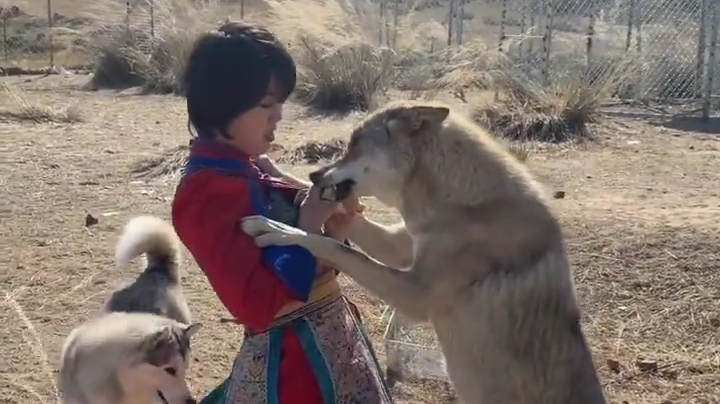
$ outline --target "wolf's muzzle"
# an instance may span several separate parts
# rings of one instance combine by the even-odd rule
[[[347,198],[352,193],[353,189],[356,184],[354,180],[348,179],[332,186],[325,186],[321,188],[320,193],[320,199],[327,201],[342,201]]]

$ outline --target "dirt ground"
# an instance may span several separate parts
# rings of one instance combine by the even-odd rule
[[[600,143],[586,146],[537,151],[527,163],[550,192],[565,191],[565,197],[552,202],[564,226],[587,335],[610,402],[636,404],[687,403],[720,403],[720,187],[720,145],[717,126],[691,126],[691,121],[662,122],[642,118],[609,118],[600,130]],[[60,345],[69,331],[97,310],[110,289],[135,275],[114,273],[114,244],[124,223],[135,214],[155,214],[167,219],[174,188],[173,178],[145,181],[132,177],[129,170],[140,160],[188,142],[182,98],[106,92],[90,93],[77,88],[87,77],[57,76],[38,79],[7,79],[20,86],[32,101],[58,107],[75,101],[85,120],[77,123],[34,123],[0,119],[0,291],[3,295],[0,316],[5,325],[0,330],[0,404],[54,401],[51,379],[55,377]],[[218,322],[226,314],[193,261],[186,258],[182,280],[195,317],[205,325],[197,339],[190,380],[200,396],[225,378],[242,335],[239,327]],[[313,118],[291,104],[278,141],[287,151],[309,140],[344,136],[358,116],[340,120]],[[398,403],[443,403],[448,393],[436,384],[402,385],[395,390]],[[380,343],[382,302],[344,280],[349,294],[360,305],[376,342]],[[390,223],[397,215],[370,201],[370,216]],[[90,212],[100,223],[86,228],[85,217]],[[309,166],[284,166],[302,175]],[[11,108],[8,100],[0,97],[0,108]]]

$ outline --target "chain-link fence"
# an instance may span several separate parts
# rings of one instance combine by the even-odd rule
[[[679,100],[703,100],[706,115],[712,96],[720,92],[720,82],[715,77],[717,34],[720,21],[720,1],[716,0],[484,0],[475,8],[482,11],[481,22],[473,15],[465,15],[470,0],[449,0],[450,28],[448,32],[448,43],[459,44],[471,31],[489,41],[496,35],[498,47],[532,78],[546,84],[569,82],[579,78],[593,84],[611,83],[618,87],[617,96],[621,98],[660,101]]]
[[[156,23],[154,0],[136,0],[125,2],[101,2],[94,4],[89,2],[77,7],[69,7],[65,4],[60,10],[55,10],[53,0],[35,0],[26,8],[15,5],[9,5],[0,0],[0,67],[7,69],[37,71],[48,70],[58,66],[77,67],[88,64],[92,39],[113,32],[130,31],[141,35],[136,41],[139,51],[150,51]]]
[[[457,46],[469,40],[479,38],[492,47],[496,46],[532,79],[545,84],[559,83],[580,77],[594,84],[620,80],[616,96],[623,98],[649,100],[704,99],[707,104],[720,87],[715,77],[717,29],[720,11],[720,0],[371,0],[376,4],[384,21],[379,34],[379,42],[394,47],[397,37],[392,28],[397,25],[398,12],[435,10],[423,18],[439,20],[445,27],[448,39],[444,45]],[[98,2],[103,10],[91,10],[95,3],[89,2],[83,7],[92,11],[73,15],[62,10],[55,10],[57,0],[34,0],[35,9],[26,9],[0,1],[0,67],[17,66],[40,69],[88,63],[87,48],[91,39],[99,34],[128,30],[139,36],[134,42],[141,52],[150,52],[159,16],[155,0],[133,0],[129,2]],[[236,6],[244,13],[245,0],[238,0]]]

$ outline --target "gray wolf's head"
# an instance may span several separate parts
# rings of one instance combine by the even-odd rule
[[[170,324],[164,324],[160,328],[141,339],[136,349],[137,358],[119,370],[118,376],[125,398],[124,402],[161,402],[167,404],[188,404],[197,402],[193,396],[189,385],[186,379],[186,373],[190,360],[190,343],[193,336],[199,329],[201,325],[197,323],[189,325],[174,322]]]
[[[311,173],[310,178],[314,185],[321,187],[321,193],[325,199],[333,198],[341,201],[352,191],[358,196],[374,196],[386,205],[397,206],[403,186],[415,164],[417,147],[430,136],[437,135],[450,112],[448,107],[425,102],[398,102],[390,104],[363,120],[353,132],[345,155],[335,162]]]

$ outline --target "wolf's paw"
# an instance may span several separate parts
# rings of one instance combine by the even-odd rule
[[[267,218],[266,217],[257,215],[258,216],[250,216],[243,219],[241,224],[243,231],[254,238],[257,246],[262,247],[266,247],[272,245],[277,245],[281,246],[299,244],[308,234],[304,231]]]

